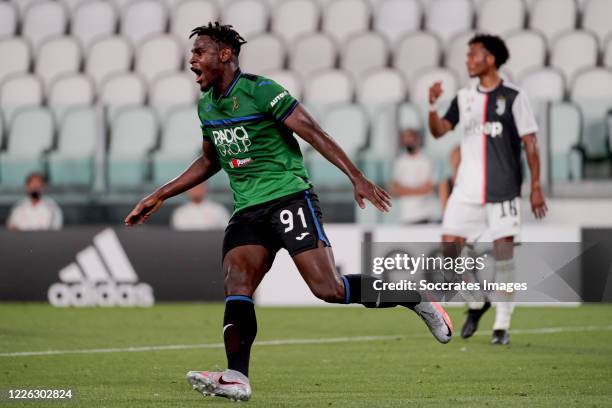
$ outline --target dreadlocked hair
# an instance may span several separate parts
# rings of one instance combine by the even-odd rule
[[[235,56],[238,56],[240,52],[241,46],[247,42],[238,32],[234,30],[232,25],[223,25],[216,21],[214,23],[210,22],[206,25],[194,28],[191,32],[189,38],[204,35],[208,36],[216,42],[221,43],[230,47]]]

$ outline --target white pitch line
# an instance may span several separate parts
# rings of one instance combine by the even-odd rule
[[[46,356],[51,355],[84,354],[109,353],[136,352],[175,350],[202,349],[224,348],[224,343],[206,343],[202,344],[184,344],[115,348],[84,349],[66,350],[28,351],[22,352],[0,353],[0,357]],[[306,339],[284,339],[256,341],[253,346],[274,346],[293,345],[326,344],[353,342],[363,342],[401,339],[419,337],[432,337],[424,334],[422,335],[396,335],[374,336],[362,336]],[[612,325],[604,326],[552,327],[544,328],[522,329],[512,329],[511,334],[550,334],[566,332],[607,331],[612,331]],[[485,330],[478,333],[478,335],[490,335]]]

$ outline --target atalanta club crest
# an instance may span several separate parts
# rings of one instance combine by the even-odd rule
[[[500,116],[504,114],[506,107],[506,98],[502,96],[501,96],[496,99],[496,111],[497,115],[501,115]]]

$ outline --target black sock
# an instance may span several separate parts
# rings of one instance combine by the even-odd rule
[[[256,336],[257,330],[257,324],[254,306],[252,298],[248,296],[236,295],[226,296],[226,305],[225,309],[223,334],[226,353],[228,364],[228,369],[236,370],[248,377],[250,350]]]
[[[374,287],[374,282],[381,279],[372,276],[360,274],[353,274],[342,276],[345,286],[345,303],[358,303],[370,308],[383,308],[394,307],[399,305],[405,307],[412,308],[418,304],[421,300],[420,292],[414,291],[390,291],[376,290]]]

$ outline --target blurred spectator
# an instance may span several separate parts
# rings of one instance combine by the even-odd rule
[[[451,152],[449,158],[451,169],[451,176],[445,180],[441,181],[438,187],[438,193],[442,212],[443,214],[449,197],[453,189],[461,159],[460,146],[456,146]]]
[[[11,210],[7,223],[7,228],[13,230],[31,231],[36,230],[57,230],[61,228],[63,223],[63,215],[61,210],[55,201],[50,198],[43,197],[45,186],[45,177],[39,173],[31,173],[26,179],[25,186],[27,197],[15,204]]]
[[[223,229],[227,226],[230,216],[227,210],[222,205],[206,199],[208,187],[206,181],[187,191],[189,202],[182,205],[175,209],[171,218],[171,224],[174,229],[181,230],[194,230]]]
[[[393,177],[390,187],[391,194],[399,198],[400,210],[400,221],[410,224],[425,223],[431,221],[434,215],[434,202],[432,194],[433,188],[433,165],[430,159],[421,152],[422,138],[418,131],[411,129],[405,129],[400,132],[400,141],[406,152],[401,154],[394,164]]]

